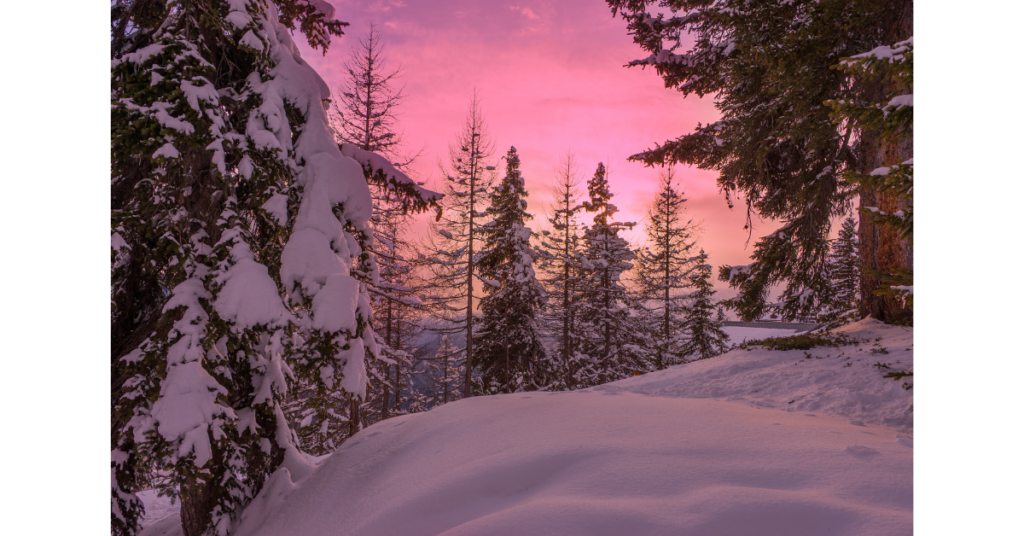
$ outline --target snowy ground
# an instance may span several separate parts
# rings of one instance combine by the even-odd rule
[[[471,398],[439,407],[429,412],[390,419],[364,430],[299,482],[275,486],[255,502],[237,536],[352,534],[451,535],[577,534],[756,535],[912,535],[912,394],[883,373],[912,368],[912,330],[867,320],[839,330],[862,341],[859,346],[786,351],[736,350],[722,356],[577,392],[529,393]],[[160,521],[147,515],[145,536],[181,534],[176,513]]]

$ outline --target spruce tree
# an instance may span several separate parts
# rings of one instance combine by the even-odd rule
[[[707,262],[708,256],[702,249],[695,259],[696,263],[689,276],[691,286],[695,289],[691,295],[692,301],[685,318],[684,327],[688,337],[682,346],[682,355],[689,360],[706,359],[723,353],[728,345],[728,337],[721,328],[721,311],[715,316],[716,305],[713,301],[714,291],[711,284],[712,268]]]
[[[576,189],[579,182],[575,160],[571,153],[567,153],[560,164],[557,178],[554,185],[555,201],[552,212],[547,217],[551,230],[541,231],[541,241],[537,250],[539,267],[543,275],[542,280],[549,291],[549,298],[543,312],[542,328],[557,347],[557,356],[549,356],[537,373],[545,378],[539,382],[552,391],[575,388],[574,377],[583,364],[580,356],[579,315],[581,264],[580,225],[576,216],[582,209]]]
[[[614,13],[623,15],[636,42],[651,54],[631,66],[652,66],[668,86],[688,95],[713,95],[723,118],[629,158],[652,165],[690,164],[721,173],[718,182],[730,203],[738,197],[745,199],[749,223],[753,214],[782,221],[782,227],[755,244],[752,265],[741,267],[723,266],[719,276],[740,292],[731,302],[744,319],[758,318],[765,312],[771,286],[786,283],[788,303],[812,308],[822,300],[806,298],[819,289],[828,249],[828,236],[833,218],[846,212],[858,194],[863,207],[895,205],[895,193],[872,181],[851,182],[847,170],[865,174],[881,167],[899,164],[909,159],[910,143],[892,147],[875,131],[853,121],[834,121],[828,112],[829,102],[865,102],[885,92],[885,81],[853,78],[837,67],[844,58],[910,37],[912,0],[767,0],[763,1],[607,0]],[[910,242],[896,234],[879,233],[870,218],[863,218],[860,229],[866,262],[892,274],[911,267]],[[892,297],[874,297],[880,275],[865,270],[863,277],[862,309],[883,321],[894,322],[906,317],[909,310]],[[809,308],[785,311],[787,317],[807,316]],[[896,214],[896,207],[879,211]]]
[[[519,169],[520,159],[513,146],[506,155],[506,173],[490,194],[488,213],[490,221],[481,228],[482,245],[478,263],[480,279],[486,283],[480,305],[482,316],[475,343],[477,350],[475,361],[482,374],[483,385],[490,391],[507,393],[519,390],[533,390],[539,387],[534,370],[535,364],[544,359],[544,349],[541,343],[537,320],[547,294],[537,280],[533,265],[534,251],[530,244],[531,229],[524,224],[533,217],[527,211],[525,183]]]
[[[429,253],[426,257],[433,294],[428,297],[435,314],[446,323],[444,330],[449,335],[464,333],[466,342],[464,350],[465,374],[462,397],[471,397],[473,379],[474,299],[480,292],[479,283],[474,284],[481,237],[480,230],[486,219],[487,193],[493,181],[493,167],[486,164],[494,149],[474,91],[464,130],[449,148],[450,170],[443,169],[446,192],[442,210],[432,225],[424,249]]]
[[[588,183],[589,200],[582,204],[586,211],[595,213],[593,224],[585,228],[582,240],[580,291],[581,349],[585,365],[576,372],[575,381],[585,386],[596,385],[624,377],[644,368],[630,325],[630,311],[632,303],[622,282],[622,274],[632,268],[635,256],[626,240],[619,236],[619,231],[632,228],[633,223],[614,222],[610,220],[618,209],[611,201],[612,197],[604,164],[599,163],[594,176]]]
[[[683,205],[685,201],[673,186],[673,176],[671,168],[661,178],[661,189],[648,213],[648,221],[646,227],[647,245],[638,252],[637,259],[636,282],[638,297],[646,312],[645,324],[659,328],[650,330],[651,339],[645,346],[651,347],[654,368],[659,370],[681,361],[682,326],[683,318],[687,311],[687,296],[682,292],[691,285],[688,276],[695,239],[696,226],[692,220],[685,218]]]
[[[818,321],[827,323],[834,326],[841,325],[857,319],[858,311],[860,283],[860,271],[859,246],[857,236],[857,223],[852,217],[848,217],[844,222],[837,238],[832,244],[828,267],[829,280],[832,291],[831,301],[829,309],[819,316]]]
[[[300,57],[290,31],[300,28],[312,46],[324,48],[343,28],[326,2],[236,0],[199,2],[115,2],[112,6],[111,135],[112,177],[112,534],[136,534],[143,508],[134,493],[144,484],[180,500],[183,534],[228,534],[245,507],[263,488],[290,484],[278,481],[306,466],[284,412],[285,393],[300,380],[314,387],[318,394],[361,398],[366,388],[364,357],[376,353],[366,286],[377,268],[369,252],[371,207],[366,170],[406,183],[375,158],[348,158],[332,139],[325,110],[328,92],[322,80]]]

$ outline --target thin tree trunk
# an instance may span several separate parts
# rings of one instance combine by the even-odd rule
[[[466,317],[467,329],[464,398],[469,398],[471,394],[471,381],[473,341],[472,336],[473,305],[472,282],[474,263],[473,237],[474,225],[475,175],[476,161],[474,156],[471,166],[469,206],[469,220],[468,233],[467,308]],[[476,148],[474,136],[472,147],[475,155]]]
[[[664,253],[665,257],[664,276],[664,283],[665,287],[664,294],[664,317],[663,321],[664,339],[664,349],[660,350],[658,356],[658,370],[665,369],[664,359],[667,355],[669,346],[670,330],[670,313],[669,309],[670,291],[670,264],[671,258],[670,253],[670,231],[669,210],[668,201],[666,200],[664,212],[665,216],[665,232]]]
[[[395,370],[395,383],[394,406],[396,413],[401,410],[400,394],[402,385],[401,382],[401,363],[396,361]],[[395,319],[396,324],[395,335],[395,348],[400,349],[402,344],[401,339],[401,319],[397,315]]]
[[[390,365],[385,363],[383,366],[383,371],[384,381],[382,386],[383,396],[381,420],[389,418],[390,393],[388,384],[388,380],[390,376]],[[392,302],[392,298],[387,298],[385,338],[389,348],[395,349],[392,339],[392,319],[393,313]],[[396,398],[397,396],[397,385],[396,387]]]
[[[565,229],[564,233],[565,241],[565,249],[563,261],[564,265],[563,296],[563,363],[565,367],[566,381],[569,388],[571,388],[571,375],[569,370],[570,356],[570,341],[569,337],[570,321],[571,316],[569,302],[570,268],[569,260],[570,250],[570,240],[569,233],[570,217],[569,212],[571,199],[569,190],[567,186],[565,194]]]

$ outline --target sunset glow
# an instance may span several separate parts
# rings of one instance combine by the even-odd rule
[[[626,25],[601,0],[477,2],[466,0],[383,0],[364,2],[333,0],[339,19],[350,23],[344,38],[335,40],[326,56],[311,50],[300,40],[303,57],[336,89],[344,78],[343,64],[353,46],[374,23],[382,38],[391,69],[401,66],[405,100],[399,110],[399,128],[404,132],[406,152],[424,151],[412,169],[429,186],[439,187],[440,161],[446,164],[448,144],[461,129],[475,87],[495,146],[494,162],[514,144],[520,154],[536,228],[549,208],[550,185],[561,157],[571,150],[580,166],[581,194],[599,161],[608,165],[620,221],[638,222],[628,237],[636,244],[643,240],[643,220],[658,188],[659,169],[625,161],[628,156],[691,131],[699,122],[708,123],[719,118],[711,98],[687,97],[666,87],[653,70],[627,69],[623,65],[645,54],[627,34]],[[749,246],[743,205],[730,210],[716,185],[717,173],[677,165],[676,176],[685,193],[689,215],[704,224],[699,246],[708,251],[712,265],[746,264],[758,236],[774,231],[774,224],[754,219],[755,229]],[[722,291],[725,283],[715,282]]]

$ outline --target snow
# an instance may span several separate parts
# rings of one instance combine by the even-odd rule
[[[242,37],[239,41],[239,44],[246,46],[260,52],[264,51],[264,45],[262,41],[256,36],[252,30],[248,30]]]
[[[373,173],[381,172],[388,183],[400,184],[410,186],[424,201],[441,200],[443,194],[421,187],[418,183],[396,168],[385,158],[373,152],[363,150],[350,143],[342,143],[341,148],[342,154],[356,160],[365,169]]]
[[[859,346],[817,347],[806,351],[734,350],[724,355],[580,391],[548,393],[532,392],[464,399],[426,412],[389,419],[363,430],[324,461],[304,461],[287,481],[276,474],[250,507],[234,536],[264,536],[280,534],[331,535],[537,534],[808,535],[912,534],[913,396],[872,364],[885,363],[892,371],[912,368],[913,329],[886,325],[868,319],[837,330],[861,342]],[[166,530],[178,517],[172,514],[161,522],[148,515],[143,536],[178,535],[181,528]],[[165,512],[159,502],[143,494],[148,508]]]
[[[164,157],[169,158],[176,158],[180,157],[180,154],[173,145],[172,143],[166,143],[153,153],[152,158]]]
[[[260,324],[267,325],[284,325],[291,317],[282,302],[276,284],[270,276],[267,266],[256,262],[247,244],[240,241],[232,246],[231,253],[235,262],[218,280],[223,286],[217,296],[214,307],[220,317],[235,323],[235,329],[239,331],[246,328]]]
[[[250,15],[244,11],[231,11],[225,16],[225,20],[237,29],[242,29],[252,23],[252,19]]]
[[[357,298],[359,290],[359,282],[351,276],[344,273],[335,273],[328,277],[324,286],[312,299],[313,328],[331,332],[344,330],[355,333],[357,325],[356,316]]]
[[[265,210],[282,226],[287,225],[288,213],[287,205],[288,201],[288,196],[283,194],[275,194],[268,199],[261,207]],[[241,173],[245,174],[242,168],[243,164],[247,165],[251,175],[251,161],[247,162],[243,159],[239,166]]]

